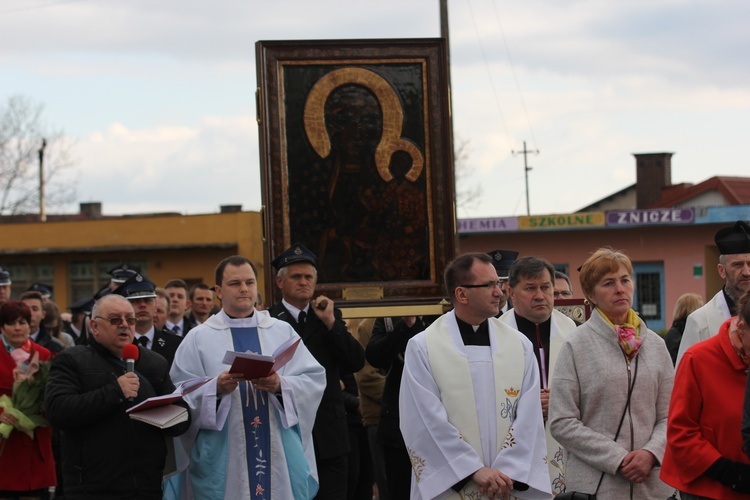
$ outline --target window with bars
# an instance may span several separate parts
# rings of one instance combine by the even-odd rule
[[[657,272],[642,272],[635,275],[635,280],[637,289],[638,305],[637,304],[639,315],[644,319],[660,319],[662,314],[660,274]]]
[[[121,264],[123,261],[115,261],[108,260],[104,261],[81,261],[71,262],[69,268],[69,277],[71,294],[71,298],[70,302],[74,302],[80,299],[90,297],[103,287],[109,283],[111,278],[108,271]],[[138,267],[145,276],[147,271],[147,266],[145,261],[128,261],[128,263]]]
[[[22,263],[20,264],[12,264],[4,265],[3,268],[9,272],[12,281],[11,290],[11,297],[16,299],[34,283],[42,283],[50,286],[54,286],[54,265],[50,263]]]

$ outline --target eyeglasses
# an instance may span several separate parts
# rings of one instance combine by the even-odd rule
[[[136,322],[136,318],[133,316],[121,316],[105,318],[105,317],[96,316],[95,319],[102,319],[108,321],[110,325],[115,326],[119,326],[123,320],[130,326],[134,325]]]
[[[567,291],[554,291],[554,296],[555,298],[564,297],[571,297],[573,296],[573,292]]]
[[[502,288],[505,282],[504,280],[499,280],[497,281],[492,281],[480,284],[475,284],[459,285],[459,287],[468,288],[481,288],[492,289],[495,287]]]

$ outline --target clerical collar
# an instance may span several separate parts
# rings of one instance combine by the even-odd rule
[[[218,317],[223,323],[231,328],[254,328],[258,326],[258,322],[262,319],[262,314],[255,315],[254,312],[248,316],[243,318],[237,318],[229,316],[223,309],[217,315]]]
[[[731,316],[735,316],[737,313],[737,306],[735,302],[727,292],[726,289],[726,284],[722,289],[726,303],[727,303],[729,311]]]
[[[294,306],[282,298],[282,303],[285,308],[291,313],[295,320],[295,321],[299,321],[299,314],[303,311],[309,313],[310,306],[308,302],[304,309],[300,309]]]
[[[481,324],[475,327],[475,326],[468,323],[455,316],[457,321],[458,326],[464,345],[481,346],[490,346],[488,321],[484,320]]]
[[[255,310],[254,308],[250,315],[246,316],[242,318],[236,317],[230,315],[224,311],[224,313],[229,319],[238,320],[250,318],[252,318],[254,314]]]
[[[531,332],[535,333],[537,324],[531,321],[526,318],[521,316],[514,309],[514,313],[517,325],[519,331],[524,332]],[[551,316],[547,320],[539,324],[539,329],[542,334],[546,334],[548,339],[551,326]]]

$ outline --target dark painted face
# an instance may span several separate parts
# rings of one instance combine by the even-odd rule
[[[372,93],[363,87],[356,85],[345,85],[333,91],[326,103],[325,110],[326,125],[331,141],[332,154],[339,155],[344,162],[364,164],[372,161],[375,150],[382,136],[382,113],[377,99]]]

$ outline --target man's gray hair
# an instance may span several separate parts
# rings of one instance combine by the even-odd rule
[[[574,292],[573,291],[572,283],[569,277],[564,273],[559,271],[555,271],[554,274],[555,282],[556,280],[561,279],[567,282],[570,292]]]
[[[92,319],[100,315],[100,310],[103,305],[113,301],[123,301],[128,304],[132,306],[128,300],[120,295],[116,294],[109,294],[102,297],[96,301],[92,309],[91,315]]]
[[[287,271],[289,266],[285,266],[278,270],[277,275],[277,276],[283,280],[286,279]],[[307,263],[311,265],[313,270],[313,275],[317,280],[317,268],[308,262],[299,262],[302,263]]]

